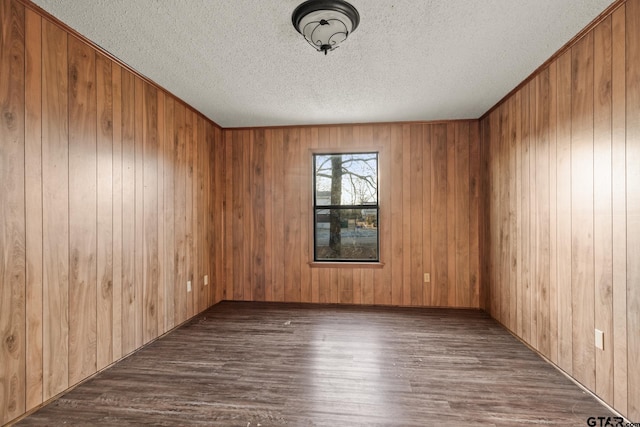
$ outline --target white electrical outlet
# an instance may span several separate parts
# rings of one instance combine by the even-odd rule
[[[206,287],[209,283],[208,275],[205,275],[204,278],[204,284]]]
[[[424,281],[425,283],[429,283],[430,281],[430,274],[428,273],[424,273]]]
[[[189,281],[191,280],[187,281],[187,292],[191,292],[192,290],[191,281]]]
[[[604,350],[604,332],[600,330],[596,329],[595,330],[595,347],[601,350]]]

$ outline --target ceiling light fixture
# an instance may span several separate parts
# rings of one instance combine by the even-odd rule
[[[342,0],[307,0],[296,8],[292,15],[292,21],[293,25],[298,32],[303,35],[309,44],[314,47],[317,51],[322,52],[326,55],[328,51],[334,50],[342,42],[357,28],[360,18],[358,11],[350,4]]]

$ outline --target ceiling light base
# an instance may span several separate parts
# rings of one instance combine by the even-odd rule
[[[343,0],[307,0],[296,8],[292,15],[292,24],[297,31],[304,36],[308,43],[318,51],[326,55],[328,51],[334,50],[358,27],[360,18],[358,11],[350,4]]]

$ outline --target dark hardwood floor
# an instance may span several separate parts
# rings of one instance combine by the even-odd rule
[[[522,425],[585,426],[589,416],[613,416],[608,410],[518,341],[483,312],[470,310],[424,309],[223,302],[178,330],[155,342],[88,381],[20,422],[20,426],[43,425],[194,425],[251,427],[286,426],[516,426]]]

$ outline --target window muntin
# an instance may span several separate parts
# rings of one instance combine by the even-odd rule
[[[314,179],[313,185],[314,191],[313,199],[314,205],[314,261],[343,262],[379,262],[379,248],[378,159],[378,152],[367,152],[365,153],[334,153],[313,155]]]

